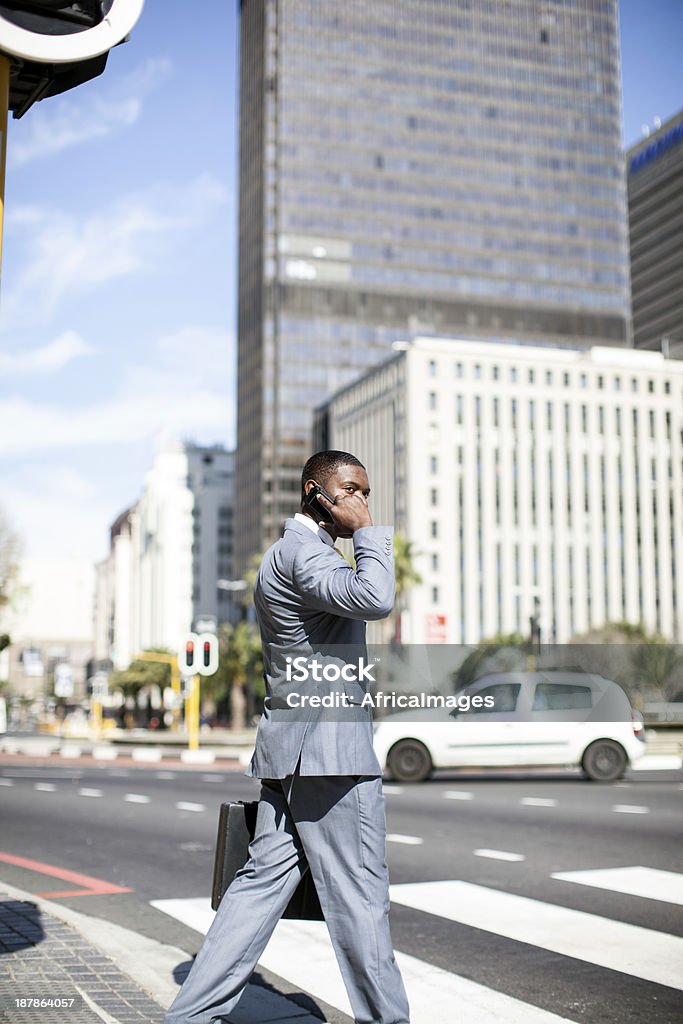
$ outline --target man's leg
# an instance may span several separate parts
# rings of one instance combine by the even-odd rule
[[[306,863],[279,781],[262,784],[254,839],[250,846],[250,857],[244,868],[240,870],[224,895],[219,908],[187,978],[166,1015],[165,1024],[205,1024],[230,1013],[238,1002],[264,948],[306,869]]]
[[[384,801],[380,777],[311,777],[294,775],[285,786],[292,816],[314,879],[332,941],[357,1024],[409,1024],[409,1008],[402,979],[394,957],[388,918],[389,899],[385,844],[386,834]]]

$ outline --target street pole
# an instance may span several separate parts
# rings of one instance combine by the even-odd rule
[[[100,740],[102,735],[103,715],[103,709],[101,701],[98,699],[92,699],[91,704],[91,716],[92,722],[91,726],[92,736],[95,741]]]
[[[190,680],[190,687],[185,706],[185,723],[188,740],[188,750],[197,750],[199,747],[199,721],[200,699],[200,675],[194,675]]]
[[[0,280],[1,274],[4,215],[7,141],[7,133],[9,102],[10,63],[6,55],[0,54]]]

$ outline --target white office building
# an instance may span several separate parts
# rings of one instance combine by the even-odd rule
[[[528,633],[530,616],[538,609],[543,641],[560,643],[609,621],[630,621],[677,641],[683,640],[683,360],[667,360],[659,353],[600,347],[576,349],[461,340],[420,338],[402,346],[391,359],[334,396],[318,413],[316,445],[353,451],[367,464],[373,490],[371,505],[375,522],[393,522],[412,542],[423,583],[409,590],[401,622],[405,642],[474,643],[497,634]]]
[[[231,580],[233,572],[233,487],[234,453],[219,446],[207,447],[175,441],[163,446],[146,478],[140,501],[117,518],[111,529],[110,555],[98,568],[97,602],[95,615],[97,630],[96,649],[99,660],[124,669],[141,650],[158,647],[176,650],[185,633],[195,628],[215,628],[220,622],[233,620],[236,614],[234,593],[218,587],[219,580]]]

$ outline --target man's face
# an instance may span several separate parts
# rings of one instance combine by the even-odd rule
[[[367,474],[363,468],[353,465],[342,465],[332,474],[324,480],[315,481],[334,499],[339,499],[352,494],[358,494],[362,496],[366,505],[371,491]],[[353,537],[353,532],[334,524],[334,532],[336,537]],[[307,493],[314,487],[314,481],[306,481],[305,489]]]

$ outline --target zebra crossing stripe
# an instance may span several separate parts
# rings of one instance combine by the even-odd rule
[[[436,1021],[452,1020],[454,1006],[467,1006],[468,1020],[475,1020],[479,1024],[568,1024],[566,1019],[437,967],[410,955],[396,951],[396,959],[402,974],[411,1010],[411,1024],[432,1024]],[[324,922],[281,921],[260,960],[263,966],[352,1017],[353,1015]]]
[[[392,902],[511,939],[679,990],[683,990],[683,974],[679,968],[683,958],[683,939],[645,928],[615,921],[595,915],[462,881],[436,881],[393,885],[390,890]]]
[[[619,868],[609,869],[584,870],[552,873],[551,878],[613,891],[619,893],[663,901],[683,906],[683,875],[672,872],[640,866],[628,866]]]
[[[573,1024],[567,1019],[464,978],[397,950],[396,957],[403,977],[411,1007],[411,1024],[431,1024],[452,1019],[454,1006],[467,1006],[469,1018],[483,1024]],[[304,991],[353,1017],[353,1015],[324,922],[280,921],[259,962],[261,965]],[[202,933],[207,931],[214,916],[207,899],[152,900],[152,906]]]

